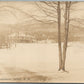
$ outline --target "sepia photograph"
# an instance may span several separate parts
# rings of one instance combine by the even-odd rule
[[[80,2],[74,1],[0,1],[0,82],[14,82],[41,83],[84,83],[84,21],[84,2],[78,1]]]

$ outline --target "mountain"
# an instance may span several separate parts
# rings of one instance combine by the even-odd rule
[[[30,31],[30,32],[32,31],[37,32],[35,31],[43,32],[41,31],[50,32],[56,32],[57,35],[57,23],[45,23],[47,22],[46,18],[43,18],[44,14],[41,10],[41,9],[38,8],[34,1],[28,2],[23,1],[21,2],[22,1],[18,2],[16,1],[12,2],[14,1],[8,2],[2,2],[4,1],[0,2],[0,31],[4,30],[8,31],[7,30],[11,31],[9,30],[12,29],[21,31],[25,30],[23,31]],[[79,2],[74,4],[71,6],[70,21],[71,19],[70,24],[70,35],[72,36],[74,35],[78,37],[84,37],[83,33],[84,31],[84,27],[83,29],[84,25],[83,23],[84,19],[83,20],[84,16],[84,10],[83,12],[84,8],[84,2]],[[62,34],[64,31],[64,21],[62,21],[62,26],[61,24],[62,30]],[[37,20],[38,19],[32,17],[33,14],[34,16],[38,17],[39,20]],[[43,20],[43,23],[39,21],[40,20]],[[49,17],[48,19],[50,19]]]

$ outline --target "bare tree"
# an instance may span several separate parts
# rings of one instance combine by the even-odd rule
[[[69,21],[70,15],[70,11],[71,1],[69,2],[65,2],[65,30],[64,35],[65,33],[64,38],[63,51],[62,66],[62,70],[65,71],[65,66],[66,54],[67,49],[68,37],[69,29],[69,25],[70,19]]]
[[[69,21],[70,13],[71,1],[67,2],[69,1],[63,2],[57,1],[59,2],[41,2],[39,3],[43,3],[47,5],[49,9],[46,8],[46,6],[42,6],[42,4],[40,5],[37,4],[40,9],[43,9],[41,10],[45,12],[44,13],[48,16],[46,17],[51,17],[57,19],[58,27],[58,41],[59,55],[59,72],[61,70],[65,71],[65,67],[66,53],[67,49],[68,37],[69,29],[69,25],[70,19]],[[61,10],[65,11],[64,12],[64,16],[66,16],[64,18],[65,22],[65,26],[64,31],[65,29],[64,34],[63,48],[63,53],[62,51],[61,42],[62,44],[61,39]],[[65,5],[65,8],[64,9],[60,7],[63,5]],[[56,15],[52,15],[56,13],[57,13]],[[53,10],[50,9],[53,8]]]
[[[59,70],[61,70],[62,66],[62,54],[61,41],[61,10],[60,5],[60,1],[58,1],[57,11],[58,9],[57,14],[58,12],[58,41],[59,53]]]
[[[75,2],[67,1],[65,3],[65,11],[64,18],[65,22],[64,26],[65,24],[64,29],[64,36],[63,47],[62,60],[62,70],[65,71],[65,64],[67,51],[68,39],[69,31],[69,27],[70,23],[72,20],[71,21],[70,16],[71,6],[79,2]],[[73,10],[73,9],[72,8],[72,10]]]

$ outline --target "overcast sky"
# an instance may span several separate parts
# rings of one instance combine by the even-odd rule
[[[44,15],[40,9],[36,6],[35,2],[30,2],[32,1],[27,2],[23,2],[22,0],[22,2],[18,1],[15,2],[11,1],[13,2],[9,2],[5,1],[7,2],[3,1],[5,2],[0,1],[0,24],[4,23],[7,24],[15,24],[26,20],[30,20],[28,21],[31,22],[31,17],[25,14],[28,13],[30,15],[39,15],[41,18],[43,14]],[[80,2],[76,4],[71,8],[73,8],[75,9],[71,11],[71,19],[72,17],[75,18],[84,18],[84,2]]]

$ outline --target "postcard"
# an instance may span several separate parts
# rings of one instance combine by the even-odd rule
[[[0,82],[18,82],[23,83],[21,82],[34,83],[83,83],[84,81],[84,21],[84,2],[78,1],[80,2],[74,1],[0,1]]]

